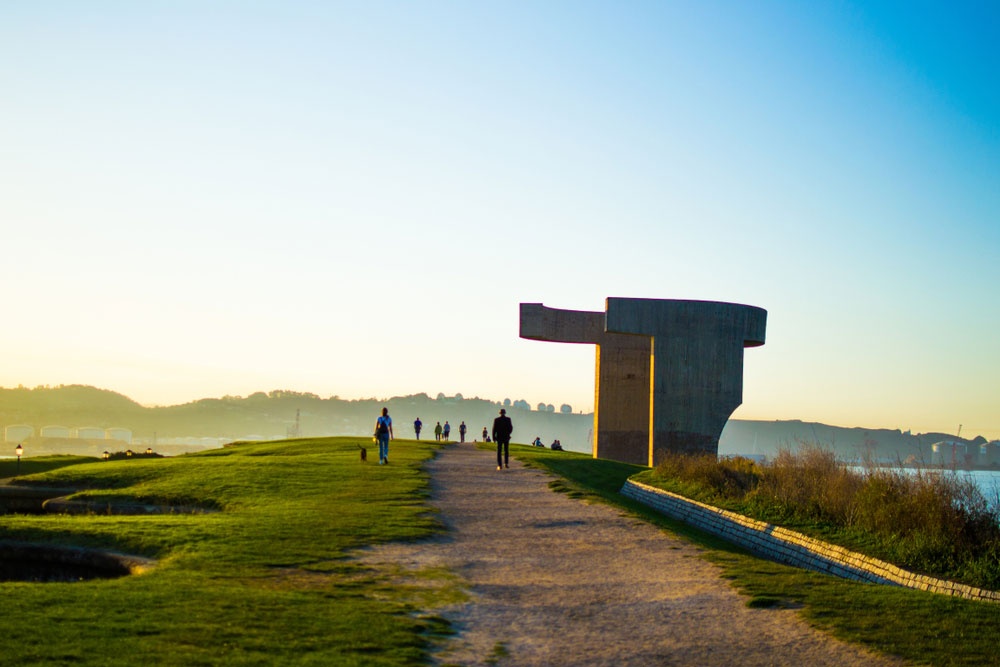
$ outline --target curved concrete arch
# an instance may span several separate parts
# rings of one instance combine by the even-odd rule
[[[521,303],[520,308],[520,337],[534,340],[595,345],[595,384],[593,456],[641,465],[648,465],[648,454],[650,410],[650,338],[641,336],[607,333],[604,312],[565,310],[545,307],[542,303]]]
[[[652,338],[651,421],[648,465],[654,465],[659,455],[664,452],[685,454],[704,453],[717,455],[719,437],[731,414],[742,402],[744,348],[764,345],[767,312],[763,308],[733,303],[689,300],[612,298],[606,300],[606,331]]]
[[[757,307],[723,302],[608,297],[605,312],[559,310],[536,303],[520,303],[520,336],[525,339],[596,345],[594,457],[652,466],[663,452],[717,454],[719,437],[726,422],[742,400],[743,349],[765,344],[766,310]]]

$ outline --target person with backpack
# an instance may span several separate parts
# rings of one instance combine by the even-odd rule
[[[375,438],[378,444],[379,452],[379,465],[388,464],[388,452],[389,440],[393,438],[392,421],[388,413],[388,408],[382,407],[382,415],[377,418],[375,429]]]

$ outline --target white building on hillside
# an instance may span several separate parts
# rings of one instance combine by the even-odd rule
[[[133,435],[131,429],[116,427],[105,429],[105,439],[124,441],[127,444],[131,444]]]
[[[29,425],[17,424],[15,425],[7,425],[4,430],[4,440],[7,442],[21,442],[33,436],[34,434],[34,427]]]

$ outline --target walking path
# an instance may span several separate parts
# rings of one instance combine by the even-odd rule
[[[450,531],[444,538],[413,544],[385,545],[365,554],[366,562],[390,562],[412,568],[445,567],[463,577],[472,593],[470,603],[440,611],[460,632],[436,658],[444,665],[548,666],[759,665],[899,665],[810,629],[793,610],[753,609],[720,575],[720,569],[699,557],[699,548],[602,504],[588,504],[548,489],[549,475],[511,460],[510,470],[496,471],[495,454],[466,445],[446,447],[428,466],[432,479],[432,500]]]

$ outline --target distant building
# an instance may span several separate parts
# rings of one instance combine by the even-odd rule
[[[103,428],[95,427],[78,427],[76,430],[76,437],[82,439],[105,439],[105,431]]]
[[[131,429],[116,427],[105,429],[105,439],[118,440],[126,443],[127,444],[132,444],[133,433],[132,433]]]
[[[28,425],[18,424],[16,425],[10,425],[4,428],[4,439],[8,442],[20,442],[34,436],[34,427]]]
[[[979,448],[979,456],[978,465],[981,467],[995,467],[1000,465],[1000,440],[982,443]]]
[[[40,436],[44,438],[68,438],[72,437],[71,430],[67,427],[55,425],[49,425],[41,428],[40,432]]]
[[[935,442],[931,445],[932,455],[932,464],[948,467],[959,466],[964,466],[966,463],[966,458],[967,448],[966,443],[952,440]]]

